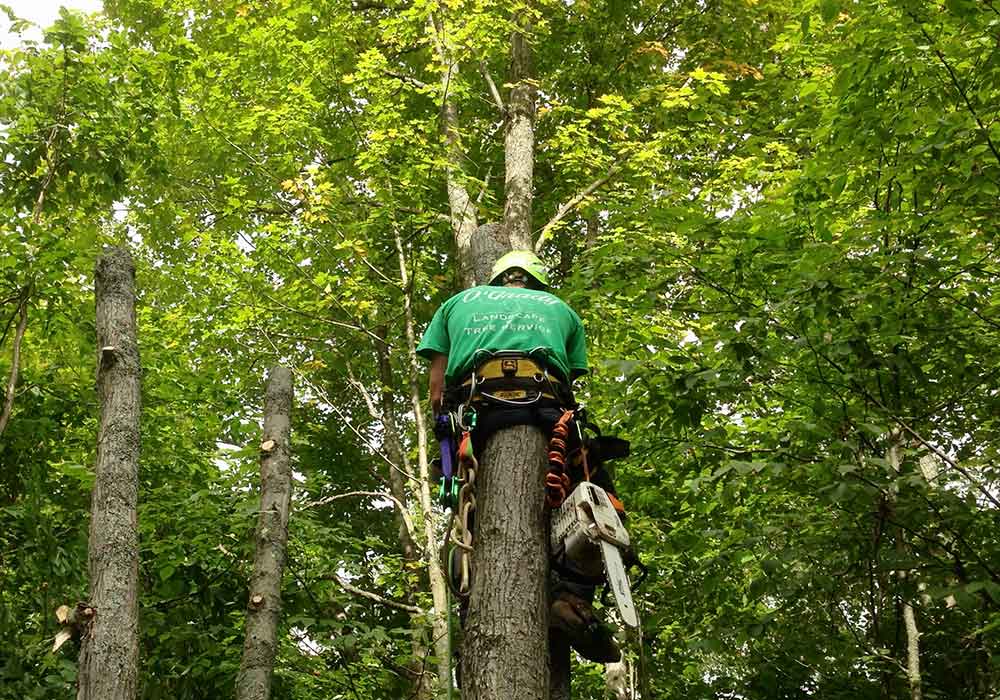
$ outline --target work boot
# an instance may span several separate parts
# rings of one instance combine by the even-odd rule
[[[567,591],[560,591],[556,593],[550,609],[550,626],[563,631],[566,635],[573,649],[586,659],[601,663],[610,663],[620,661],[621,653],[614,639],[611,629],[597,618],[589,602],[582,598]]]

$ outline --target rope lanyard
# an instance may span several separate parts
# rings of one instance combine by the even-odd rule
[[[478,467],[478,461],[474,455],[470,430],[465,430],[458,447],[458,474],[460,486],[457,511],[458,516],[451,542],[461,550],[458,554],[458,563],[459,571],[456,594],[462,597],[468,597],[471,586],[471,558],[473,550],[473,538],[471,518],[476,509],[475,487],[476,471]],[[449,578],[452,571],[449,566]]]

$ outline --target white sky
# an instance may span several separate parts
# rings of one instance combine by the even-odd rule
[[[64,6],[73,9],[89,12],[101,11],[103,7],[102,0],[0,0],[0,4],[10,6],[16,16],[33,22],[43,28],[50,26],[58,16],[59,7]],[[0,48],[10,48],[20,43],[21,38],[9,32],[10,24],[5,13],[0,12]],[[24,32],[23,37],[29,39],[41,40],[41,32],[39,28],[33,28]]]

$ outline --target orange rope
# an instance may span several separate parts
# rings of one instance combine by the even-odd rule
[[[566,410],[554,426],[548,449],[549,470],[546,476],[546,504],[552,509],[557,508],[565,501],[571,483],[566,468],[566,452],[569,434],[569,424],[575,413],[571,410]]]

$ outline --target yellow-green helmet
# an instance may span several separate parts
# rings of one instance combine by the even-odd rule
[[[500,286],[503,273],[512,268],[519,268],[523,270],[543,287],[549,287],[549,279],[547,270],[541,260],[532,252],[528,250],[517,250],[508,253],[501,257],[494,265],[491,272],[489,285]]]

